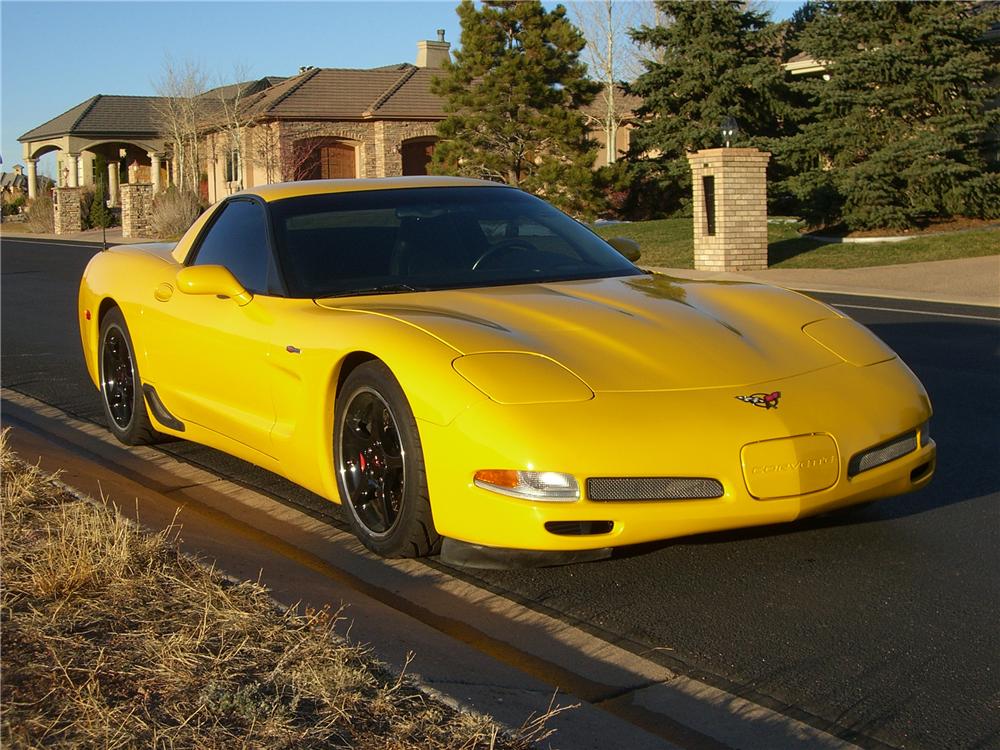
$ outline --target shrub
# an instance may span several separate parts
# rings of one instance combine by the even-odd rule
[[[50,191],[40,191],[35,199],[28,201],[27,206],[28,218],[26,223],[30,231],[36,233],[52,233],[54,229],[54,208]]]
[[[113,214],[106,204],[107,197],[104,179],[98,179],[95,191],[88,216],[90,226],[95,228],[112,226],[113,221]]]
[[[171,186],[165,191],[156,196],[153,201],[151,225],[154,236],[160,239],[173,239],[178,238],[190,227],[200,214],[202,209],[196,193]]]
[[[26,195],[19,193],[9,197],[5,194],[2,200],[2,212],[4,216],[16,215],[20,213],[22,208],[26,202]]]
[[[95,192],[94,187],[83,187],[80,193],[80,210],[81,228],[85,230],[92,228],[91,220],[91,212],[95,197]]]

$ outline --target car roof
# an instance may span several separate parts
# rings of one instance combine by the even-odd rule
[[[322,194],[408,188],[465,187],[489,187],[498,188],[507,186],[500,183],[470,178],[434,176],[414,176],[408,177],[345,179],[312,180],[262,185],[247,189],[237,194],[255,195],[268,202],[294,197]]]

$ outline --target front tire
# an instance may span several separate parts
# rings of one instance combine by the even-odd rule
[[[336,400],[333,443],[339,490],[349,523],[361,542],[373,552],[386,557],[417,557],[435,553],[440,548],[440,538],[433,524],[419,434],[414,417],[399,383],[382,362],[370,361],[357,367],[346,379]]]
[[[129,445],[151,444],[164,437],[154,429],[147,412],[133,346],[127,326],[120,310],[115,307],[105,315],[101,323],[99,339],[99,373],[101,398],[107,423],[110,430],[120,442]]]

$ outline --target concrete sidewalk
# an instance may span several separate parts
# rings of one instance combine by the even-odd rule
[[[772,269],[750,272],[715,272],[670,268],[651,268],[658,272],[682,278],[711,280],[754,281],[800,290],[912,299],[950,303],[1000,307],[1000,255],[862,268],[836,269]]]
[[[60,242],[102,243],[102,229],[92,229],[74,233],[61,234],[49,233],[35,233],[24,231],[11,231],[7,222],[0,226],[0,235],[4,240],[11,239],[40,240]],[[122,238],[122,230],[120,226],[107,229],[106,240],[109,246],[125,244],[132,244],[161,241],[155,239],[138,237]]]

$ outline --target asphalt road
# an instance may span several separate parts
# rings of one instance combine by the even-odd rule
[[[454,572],[464,578],[576,624],[686,673],[817,724],[835,723],[835,732],[862,745],[916,748],[1000,748],[1000,649],[997,611],[1000,600],[1000,317],[997,310],[825,294],[817,295],[867,325],[899,353],[926,385],[935,407],[932,433],[939,446],[938,474],[929,489],[874,505],[850,516],[818,518],[778,527],[705,535],[623,550],[611,560],[593,564],[523,571]],[[77,333],[75,303],[80,274],[96,247],[4,239],[2,243],[2,384],[96,423],[102,418],[97,396],[85,373]],[[338,522],[336,508],[280,478],[209,449],[178,441],[162,449]]]

